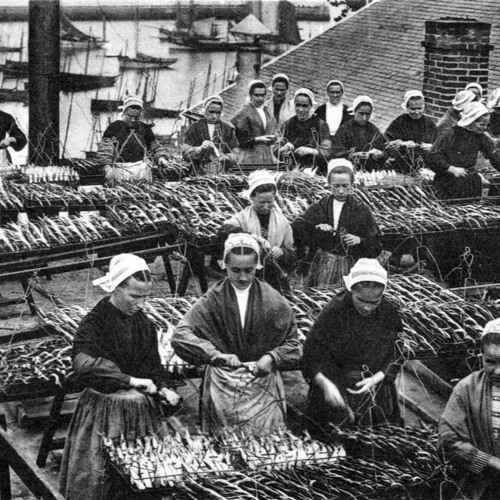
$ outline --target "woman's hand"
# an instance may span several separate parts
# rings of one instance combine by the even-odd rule
[[[275,259],[278,259],[282,257],[284,253],[282,249],[280,247],[276,246],[275,246],[271,248],[268,253],[269,256]]]
[[[303,146],[299,147],[295,150],[295,155],[300,156],[315,155],[317,154],[317,150],[314,148]]]
[[[174,391],[171,390],[167,388],[162,388],[160,392],[162,396],[170,405],[174,406],[178,404],[180,398],[178,394]]]
[[[224,366],[228,367],[237,368],[242,365],[242,364],[237,355],[231,354],[221,354],[223,353],[217,355],[212,359],[211,364],[215,366]]]
[[[373,158],[374,160],[378,160],[383,158],[384,157],[384,153],[381,151],[375,148],[374,148],[370,150],[369,153]]]
[[[255,137],[254,142],[257,144],[263,144],[270,145],[275,143],[277,138],[275,135],[262,135],[264,136],[259,136]]]
[[[322,231],[333,232],[333,228],[332,226],[328,224],[323,223],[315,226],[315,228],[320,230]]]
[[[359,236],[353,235],[349,233],[346,233],[342,235],[342,239],[345,244],[349,247],[352,246],[359,245],[361,241],[361,239]]]
[[[447,172],[458,178],[467,176],[467,172],[466,169],[460,167],[450,166],[449,168],[448,166]]]
[[[269,354],[264,354],[257,362],[253,372],[256,377],[261,377],[267,375],[273,371],[274,367],[274,361],[273,357]]]
[[[380,371],[370,377],[365,378],[359,382],[355,384],[358,388],[357,390],[349,389],[348,387],[347,391],[351,394],[355,394],[360,395],[368,392],[377,385],[383,380],[385,376],[383,372]]]
[[[200,146],[198,148],[199,153],[211,149],[215,150],[215,146],[213,142],[209,140],[204,140]]]
[[[157,393],[158,391],[157,387],[151,379],[147,379],[132,377],[130,377],[130,383],[129,381],[130,386],[134,388],[144,392],[151,395]]]

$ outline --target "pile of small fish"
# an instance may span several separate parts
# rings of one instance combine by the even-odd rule
[[[108,458],[134,489],[140,491],[164,490],[177,499],[188,500],[228,499],[241,500],[329,500],[344,498],[380,498],[395,499],[406,498],[412,492],[427,495],[447,477],[447,464],[440,461],[436,448],[437,434],[435,430],[382,426],[332,434],[333,440],[327,445],[313,440],[306,434],[300,438],[287,431],[279,431],[264,438],[260,437],[232,435],[211,439],[204,436],[167,437],[162,439],[148,437],[132,440],[121,439],[116,442],[105,438],[105,447]],[[252,465],[254,455],[265,458],[260,466],[258,458]],[[347,456],[343,446],[346,442]]]
[[[61,381],[71,367],[71,345],[67,339],[63,337],[52,336],[41,340],[31,341],[7,346],[0,348],[0,390],[7,394],[25,392],[29,387],[38,386],[45,383],[60,385]]]
[[[72,243],[83,243],[121,237],[121,232],[104,216],[90,214],[88,215],[72,216],[52,218],[44,217],[35,222],[28,221],[15,223],[11,222],[0,228],[0,253],[25,252],[42,249],[46,249]]]
[[[147,436],[130,440],[122,436],[118,442],[104,438],[105,449],[109,459],[137,490],[146,490],[168,486],[172,486],[186,476],[193,477],[233,472],[238,469],[273,471],[334,462],[340,457],[346,456],[342,446],[324,444],[309,437],[299,438],[286,429],[281,429],[264,436],[256,436],[240,433],[223,434],[215,439],[211,439],[203,435],[168,435],[160,439],[154,436]]]

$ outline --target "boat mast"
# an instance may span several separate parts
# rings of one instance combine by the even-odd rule
[[[60,0],[29,0],[29,39],[28,44],[29,76],[29,143],[28,162],[41,165],[59,164],[59,85],[60,63]]]

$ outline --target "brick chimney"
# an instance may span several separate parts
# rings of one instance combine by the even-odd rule
[[[428,114],[437,118],[441,117],[450,106],[453,98],[459,90],[463,90],[468,83],[477,82],[486,90],[488,82],[489,54],[493,47],[490,43],[491,24],[480,22],[473,19],[444,18],[436,21],[425,21],[425,38],[422,44],[425,49],[423,90],[426,100],[426,108]]]

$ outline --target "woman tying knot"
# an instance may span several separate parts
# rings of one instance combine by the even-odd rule
[[[306,283],[308,287],[325,286],[342,283],[342,279],[360,257],[377,257],[380,252],[380,231],[370,208],[364,203],[353,196],[351,192],[354,179],[353,165],[348,160],[338,159],[329,161],[327,181],[332,193],[311,206],[292,223],[299,258],[304,258],[305,245],[309,247],[308,261],[314,256]]]

